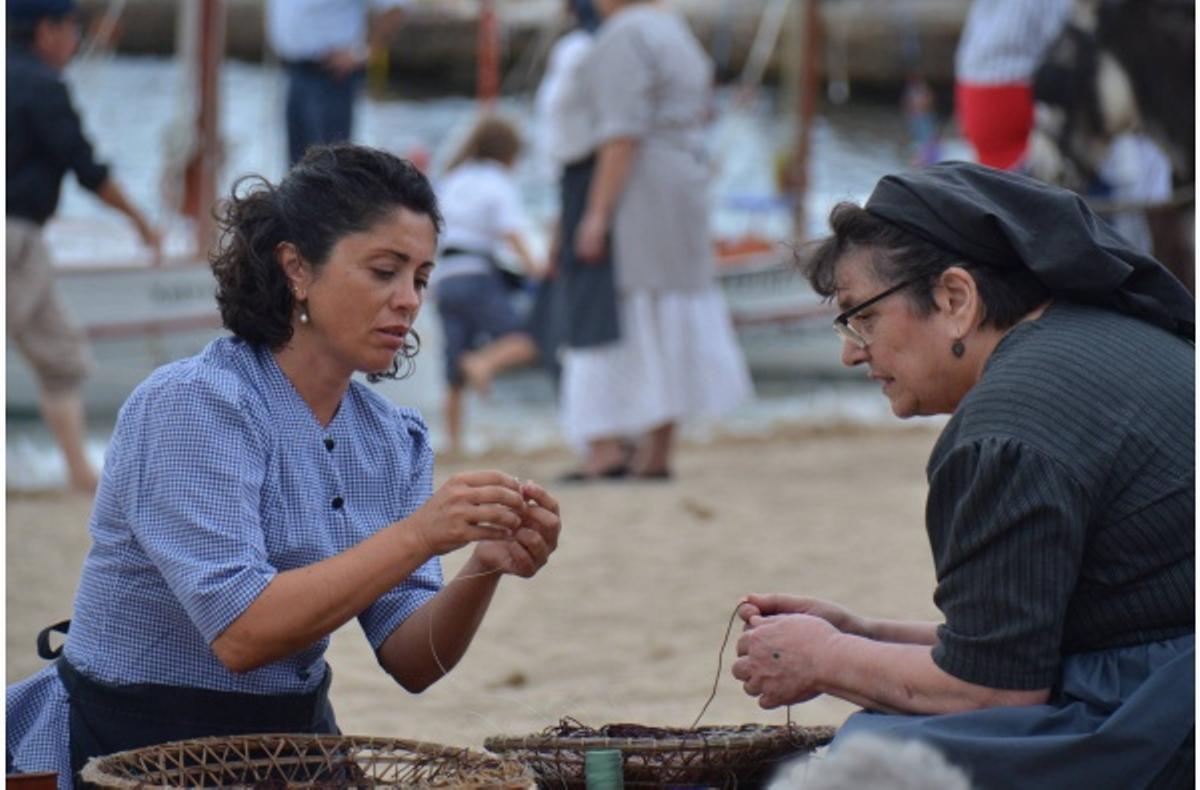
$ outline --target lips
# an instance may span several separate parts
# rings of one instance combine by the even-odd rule
[[[383,339],[386,344],[390,347],[397,350],[403,346],[405,338],[409,330],[408,326],[402,325],[392,325],[375,330]]]

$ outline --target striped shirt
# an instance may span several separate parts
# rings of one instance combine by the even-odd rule
[[[1071,12],[1073,0],[973,0],[956,50],[955,71],[958,82],[981,85],[1028,83],[1049,46],[1061,32]]]
[[[934,448],[928,467],[927,526],[938,579],[935,602],[945,617],[932,657],[943,670],[964,680],[996,688],[1045,689],[1055,684],[1064,655],[1167,639],[1194,631],[1195,419],[1194,346],[1160,329],[1115,312],[1056,302],[1039,320],[1018,325],[1002,340],[989,361],[982,378],[961,403]]]
[[[136,389],[122,409],[109,447],[90,527],[93,544],[84,564],[65,655],[82,674],[111,685],[151,683],[255,694],[295,694],[313,691],[324,678],[328,636],[291,656],[244,674],[231,673],[208,647],[251,604],[279,572],[310,565],[347,550],[385,526],[414,512],[432,493],[433,456],[425,423],[415,411],[396,407],[360,383],[352,383],[331,423],[322,427],[267,351],[229,337],[215,341],[198,356],[162,367]],[[67,699],[52,666],[7,690],[7,747],[20,771],[53,770],[70,777],[66,751]],[[434,557],[357,617],[373,650],[442,586],[441,563]]]

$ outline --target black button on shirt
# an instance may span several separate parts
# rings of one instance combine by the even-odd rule
[[[324,440],[324,444],[327,450],[330,451],[334,450],[335,443],[334,439],[331,437],[326,437]]]
[[[341,509],[344,503],[343,497],[339,496],[335,496],[331,502],[332,507],[336,510]]]

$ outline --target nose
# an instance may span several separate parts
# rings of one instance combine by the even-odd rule
[[[848,367],[852,367],[864,362],[868,359],[869,355],[866,349],[861,347],[847,339],[843,339],[842,343],[841,360],[842,364]]]
[[[401,281],[393,290],[389,304],[395,310],[407,313],[410,317],[414,318],[422,302],[421,293],[416,286],[415,282],[401,278],[396,278]]]

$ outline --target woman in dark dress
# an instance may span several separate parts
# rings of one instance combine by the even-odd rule
[[[805,265],[810,282],[845,311],[835,320],[845,365],[865,365],[899,416],[952,414],[929,459],[926,525],[937,575],[934,599],[944,618],[940,623],[875,620],[814,597],[751,594],[740,611],[746,623],[733,673],[764,707],[798,703],[827,692],[868,709],[849,718],[834,745],[861,731],[927,741],[968,772],[977,787],[1174,787],[1192,782],[1194,761],[1194,592],[1195,466],[1194,301],[1161,264],[1131,249],[1074,194],[1016,175],[965,163],[944,163],[916,173],[884,177],[863,208],[841,203],[831,214],[833,236],[820,243]]]

